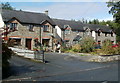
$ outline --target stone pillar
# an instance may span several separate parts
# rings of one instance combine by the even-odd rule
[[[41,43],[42,45],[42,41],[43,33],[43,28],[41,28]]]
[[[34,38],[32,38],[31,43],[31,50],[33,50],[34,46]]]
[[[27,48],[25,47],[26,43],[26,38],[21,38],[21,42],[22,48]]]

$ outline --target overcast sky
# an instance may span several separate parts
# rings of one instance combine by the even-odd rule
[[[65,19],[69,20],[73,19],[78,20],[82,20],[80,19],[84,18],[88,20],[96,19],[103,20],[113,20],[113,19],[112,15],[108,13],[109,9],[107,6],[106,2],[89,2],[85,1],[87,2],[10,2],[11,5],[18,10],[21,9],[25,11],[37,12],[44,13],[45,10],[48,10],[49,12],[49,16],[53,18]],[[34,0],[34,1],[38,1],[36,0]],[[94,1],[96,0],[91,0]],[[31,1],[33,1],[31,0],[29,0]]]

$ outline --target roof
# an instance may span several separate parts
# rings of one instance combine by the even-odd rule
[[[111,29],[107,26],[103,25],[93,24],[83,24],[82,22],[78,21],[65,20],[59,19],[53,19],[53,20],[56,24],[57,25],[62,29],[64,29],[64,25],[69,25],[70,26],[72,30],[85,30],[84,27],[89,28],[91,29],[89,30],[98,31],[96,30],[101,29],[103,33],[104,32],[110,32]]]
[[[2,13],[3,21],[7,21],[6,22],[12,19],[12,18],[16,18],[17,19],[22,23],[26,23],[39,24],[43,23],[43,21],[49,21],[47,22],[51,23],[51,25],[55,25],[55,24],[51,18],[45,14],[44,13],[40,13],[28,12],[24,11],[10,10],[4,10],[3,8]]]
[[[108,27],[110,26],[101,25],[95,24],[85,24],[85,27],[89,27],[91,30],[96,31],[99,29],[103,32],[110,32],[112,30]]]
[[[82,37],[78,35],[72,40],[75,41],[79,41],[81,39],[79,38],[83,38]]]
[[[83,23],[79,21],[75,21],[67,20],[57,19],[53,19],[53,20],[56,24],[57,25],[62,29],[64,29],[64,25],[69,25],[70,26],[72,30],[83,30]]]

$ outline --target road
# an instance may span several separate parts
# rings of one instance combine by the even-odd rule
[[[10,61],[11,67],[11,76],[10,76],[2,81],[118,81],[118,61],[109,62],[105,63],[85,62],[81,61],[78,59],[67,55],[63,55],[56,53],[45,53],[45,58],[46,56],[47,63],[40,63],[32,61],[28,59],[22,58],[24,57],[12,56],[12,57]]]

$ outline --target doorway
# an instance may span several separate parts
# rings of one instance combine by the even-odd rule
[[[26,39],[26,46],[30,51],[31,49],[31,43],[32,39]]]

